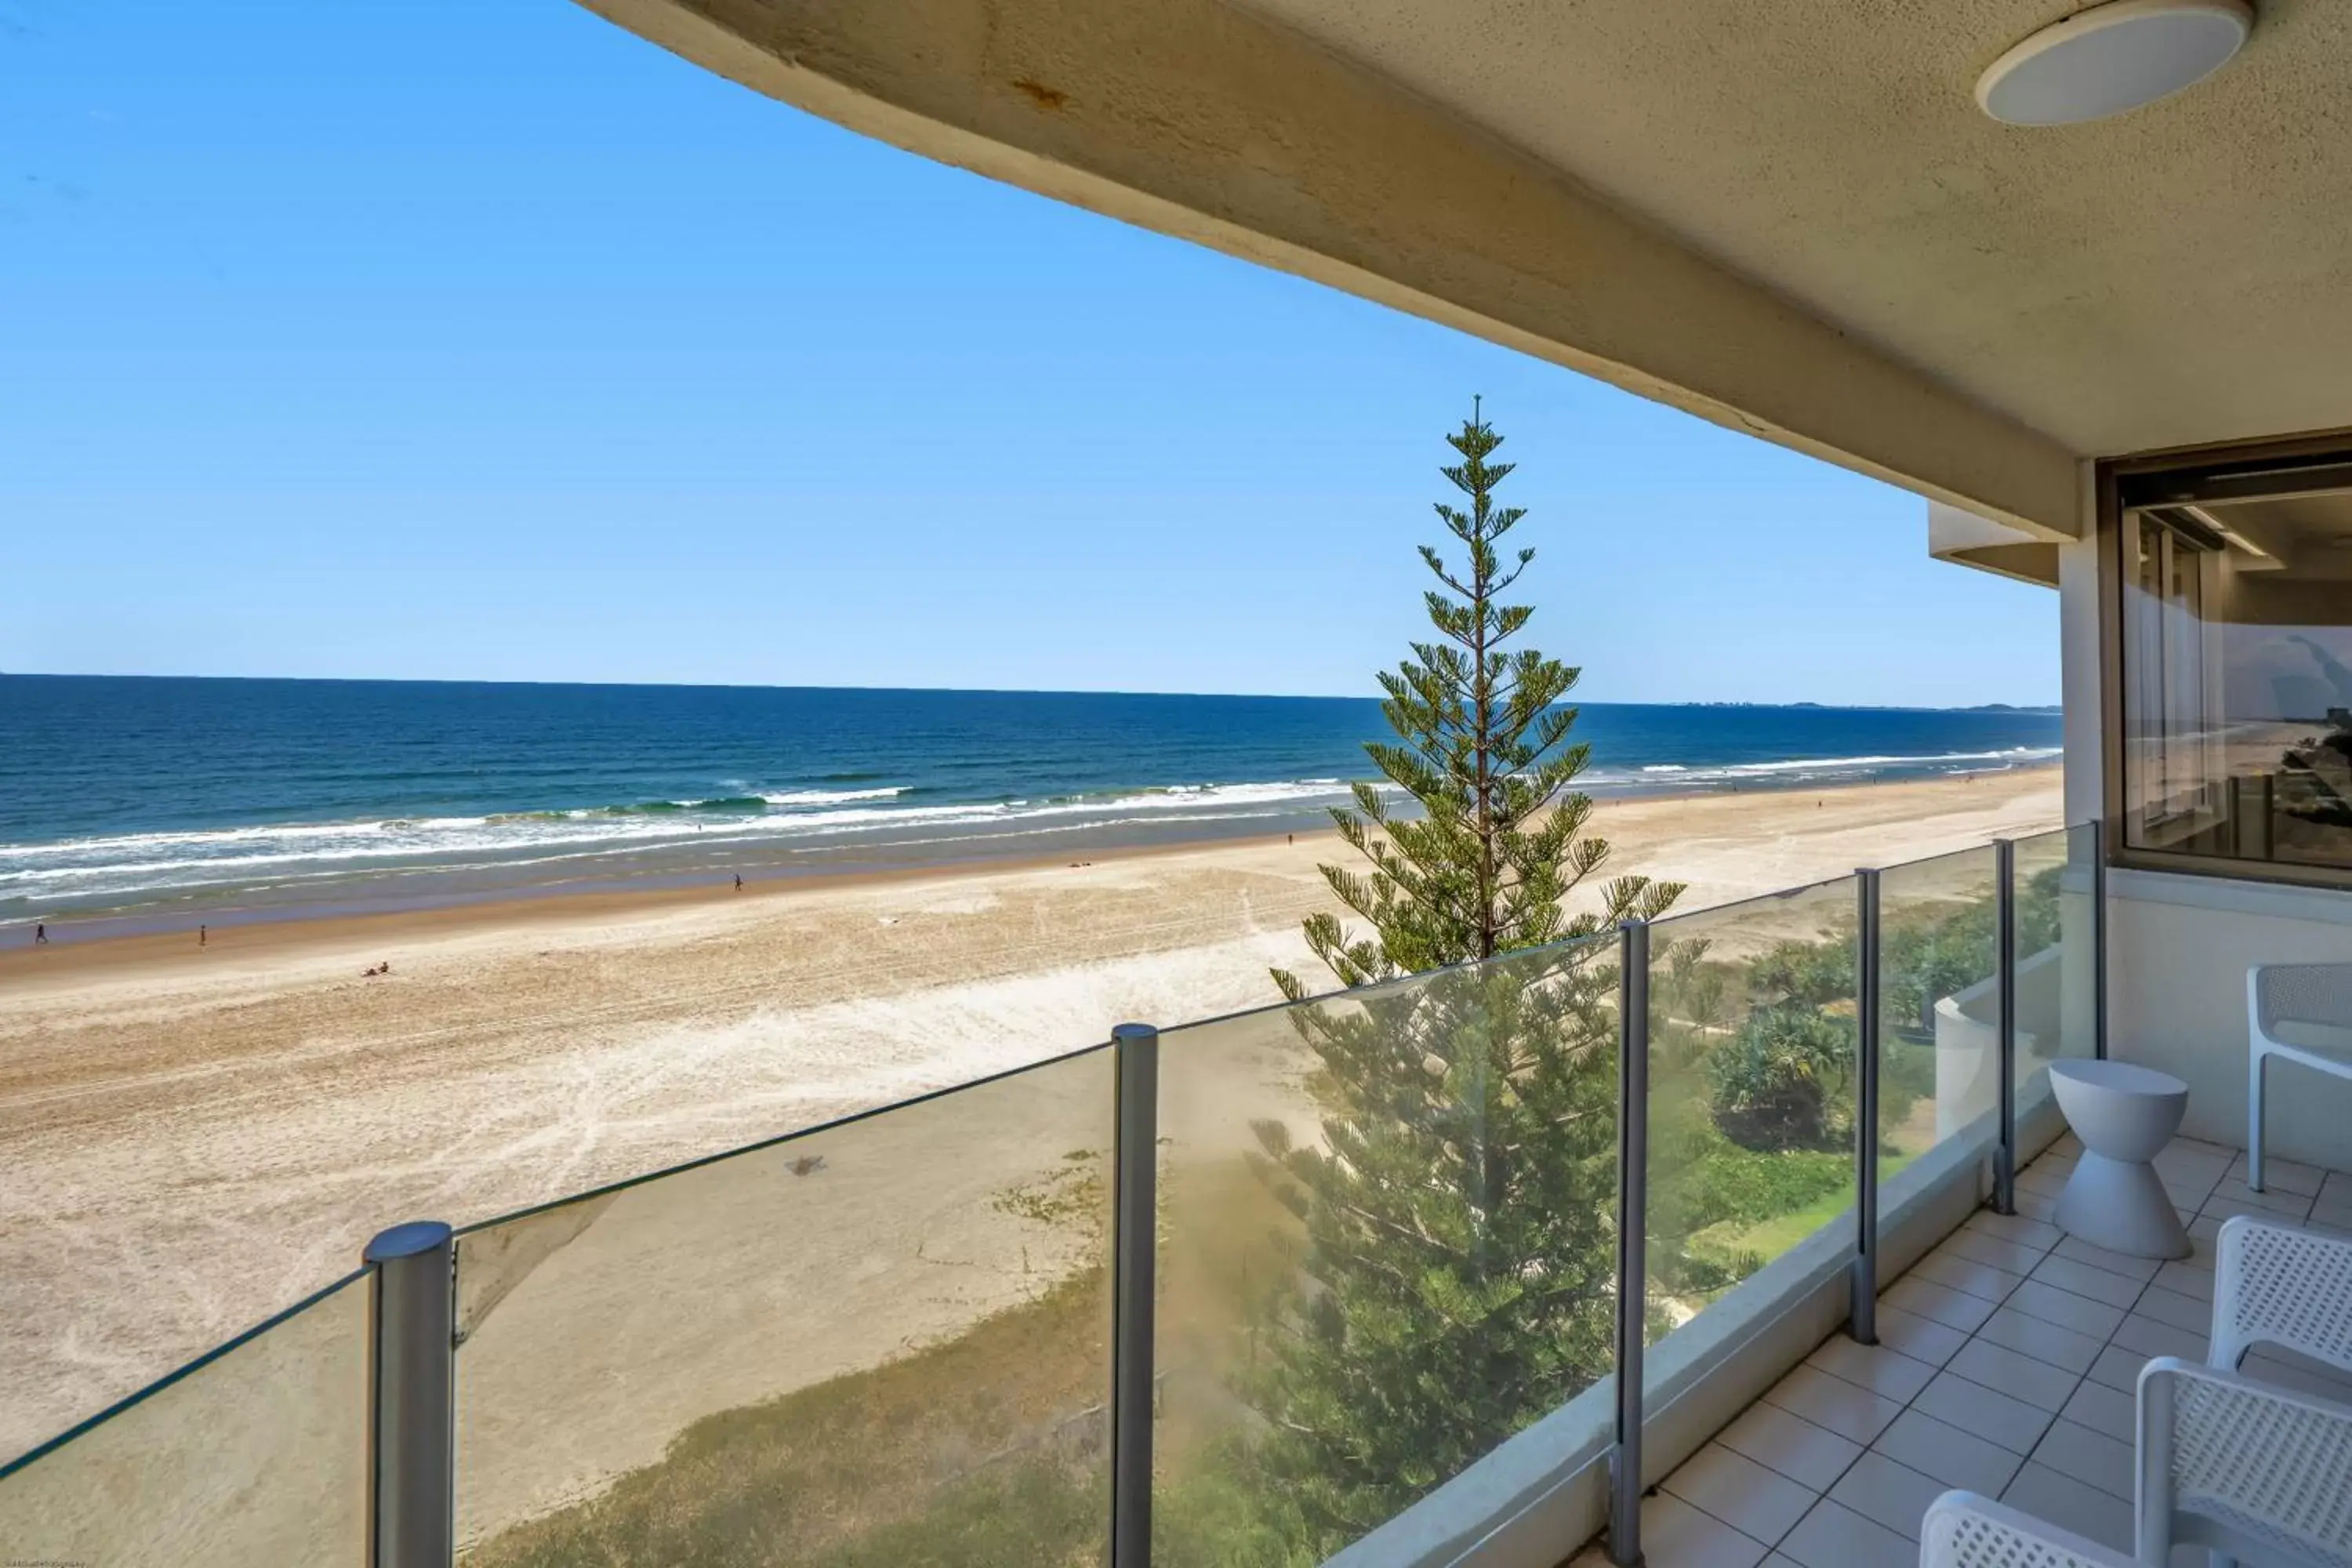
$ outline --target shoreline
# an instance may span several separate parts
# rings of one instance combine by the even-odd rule
[[[1004,871],[1016,872],[1223,848],[1260,848],[1331,831],[1328,815],[1319,806],[1299,817],[1299,828],[1228,833],[1182,831],[1206,823],[1169,822],[1154,836],[1120,835],[1114,829],[1075,829],[1102,836],[1099,842],[1068,841],[1081,858],[1074,862],[1030,846],[992,854],[983,851],[890,863],[816,864],[798,869],[772,861],[745,860],[740,895],[724,869],[673,870],[499,886],[407,898],[331,897],[304,903],[201,905],[171,914],[100,911],[47,919],[48,950],[85,950],[102,945],[113,952],[157,957],[176,950],[203,926],[223,945],[254,927],[337,928],[357,931],[369,921],[391,942],[411,933],[401,922],[413,922],[418,934],[461,928],[468,913],[488,924],[511,921],[526,912],[622,915],[697,904],[716,895],[749,900],[808,890]],[[1845,800],[1871,792],[2058,775],[2055,761],[1976,773],[1827,784],[1593,793],[1595,813],[1743,798],[1769,802],[1787,795]],[[34,920],[25,916],[0,925],[0,983],[5,983],[28,952]],[[880,847],[921,850],[926,840]]]

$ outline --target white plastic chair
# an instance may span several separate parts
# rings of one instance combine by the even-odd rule
[[[2201,1545],[2219,1554],[2279,1568],[2352,1568],[2352,1409],[2312,1395],[2262,1384],[2233,1372],[2163,1356],[2143,1367],[2137,1384],[2137,1556],[2141,1564],[2163,1568],[2176,1544]]]
[[[1930,1505],[1922,1521],[1919,1568],[2136,1568],[2133,1558],[1966,1490],[1945,1491]]]
[[[2268,1343],[2352,1373],[2352,1240],[2242,1215],[2229,1218],[2220,1228],[2208,1363],[2234,1373],[2252,1346]]]
[[[2249,969],[2249,1089],[2248,1187],[2264,1191],[2263,1112],[2266,1069],[2275,1056],[2338,1078],[2352,1079],[2352,963],[2261,964]]]

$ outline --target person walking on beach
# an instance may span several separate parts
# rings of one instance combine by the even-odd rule
[[[739,892],[742,889],[743,882],[741,876],[738,872],[733,879],[734,890]]]
[[[208,927],[200,923],[199,930],[199,945],[201,949],[208,944]]]
[[[37,923],[34,940],[36,945],[47,945],[49,940],[47,934],[45,922]]]

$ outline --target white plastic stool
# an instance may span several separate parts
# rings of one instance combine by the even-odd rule
[[[2119,1254],[2153,1258],[2182,1258],[2191,1255],[2191,1243],[2151,1162],[2176,1133],[2185,1115],[2188,1088],[2180,1079],[2147,1068],[2110,1060],[2063,1060],[2050,1064],[2051,1083],[2064,1116],[2084,1148],[2060,1199],[2054,1219],[2059,1227],[2086,1242]]]

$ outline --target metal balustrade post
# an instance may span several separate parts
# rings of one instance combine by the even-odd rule
[[[2092,864],[2091,893],[2093,942],[2094,1046],[2095,1058],[2105,1060],[2108,1056],[2108,963],[2107,825],[2104,818],[2093,818],[2088,825],[2091,835]]]
[[[2015,845],[2011,839],[1994,839],[1997,874],[1996,929],[1998,991],[1999,1141],[1995,1158],[1993,1207],[1998,1214],[2015,1214],[2016,1133],[2016,1052],[2017,1037],[2015,902]]]
[[[371,1415],[371,1568],[451,1568],[455,1543],[454,1398],[455,1356],[455,1235],[446,1224],[426,1221],[397,1225],[369,1241],[362,1258],[373,1269]]]
[[[1619,1197],[1616,1299],[1616,1427],[1612,1455],[1608,1556],[1618,1568],[1633,1568],[1643,1562],[1640,1537],[1646,1258],[1645,1255],[1649,1019],[1649,928],[1645,922],[1629,920],[1620,926]]]
[[[1857,872],[1857,972],[1858,1056],[1856,1128],[1857,1254],[1850,1279],[1849,1336],[1862,1344],[1875,1344],[1878,1241],[1878,1136],[1881,1065],[1880,961],[1881,955],[1880,873],[1875,868],[1859,868]]]
[[[1111,1568],[1145,1568],[1150,1559],[1151,1537],[1156,1221],[1157,1106],[1159,1033],[1153,1025],[1122,1024],[1113,1030],[1117,1097],[1114,1163],[1114,1234],[1113,1357],[1111,1400]]]

